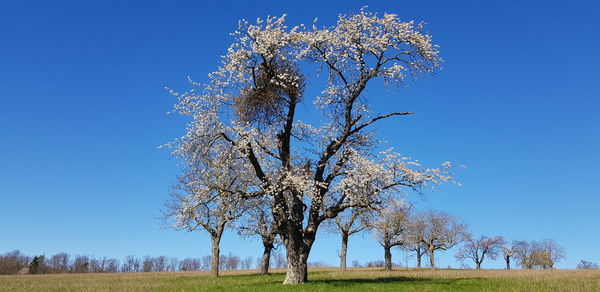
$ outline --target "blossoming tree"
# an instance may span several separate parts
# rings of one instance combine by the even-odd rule
[[[245,195],[248,188],[252,183],[252,177],[245,175],[243,157],[238,156],[236,150],[227,143],[218,144],[211,141],[209,136],[202,137],[198,136],[194,140],[189,149],[179,149],[175,151],[185,165],[183,173],[174,185],[170,200],[166,201],[164,211],[167,221],[172,223],[173,228],[183,230],[194,231],[199,228],[209,233],[211,241],[211,276],[218,276],[219,272],[220,243],[223,233],[228,226],[232,226],[233,222],[242,216],[254,202],[245,200]]]
[[[313,24],[312,29],[301,25],[290,28],[285,25],[285,16],[257,20],[256,25],[240,20],[239,29],[233,33],[234,41],[222,58],[222,65],[210,75],[207,84],[192,83],[199,87],[184,93],[170,92],[180,99],[175,110],[192,118],[185,135],[173,143],[176,152],[205,152],[214,145],[228,144],[236,150],[238,155],[245,158],[245,167],[240,168],[239,175],[248,167],[257,182],[242,192],[248,198],[268,196],[273,201],[271,212],[286,249],[288,269],[284,283],[295,284],[307,282],[307,260],[321,223],[352,207],[376,207],[388,196],[393,196],[406,188],[418,190],[427,185],[450,180],[449,162],[436,169],[425,168],[415,161],[390,150],[378,154],[373,150],[378,142],[370,127],[382,119],[411,114],[399,111],[376,114],[371,113],[365,88],[378,78],[387,86],[402,85],[408,76],[435,71],[441,60],[430,36],[422,32],[422,25],[402,21],[394,14],[379,15],[362,10],[356,14],[339,16],[336,26],[320,28]],[[297,105],[311,101],[321,116],[320,123],[308,123],[300,120]],[[307,87],[322,92],[316,96],[304,96]],[[197,146],[196,139],[211,141]],[[309,72],[325,73],[325,79]]]
[[[390,271],[392,270],[392,257],[391,248],[397,246],[402,246],[408,243],[406,232],[408,225],[411,206],[404,201],[400,200],[390,200],[378,213],[378,217],[374,220],[373,227],[375,231],[375,236],[384,250],[384,266],[385,270]]]

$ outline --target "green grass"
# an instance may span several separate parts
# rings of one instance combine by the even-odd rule
[[[216,278],[209,277],[205,272],[142,273],[120,274],[81,274],[0,276],[0,291],[258,291],[262,292],[273,291],[600,291],[600,271],[556,270],[480,270],[425,270],[403,269],[388,272],[377,269],[350,269],[346,271],[320,268],[309,271],[309,283],[301,285],[291,286],[281,284],[285,276],[282,269],[266,276],[256,275],[256,271],[225,271],[223,276]]]

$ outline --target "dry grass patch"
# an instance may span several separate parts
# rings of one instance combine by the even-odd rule
[[[600,291],[600,270],[455,270],[399,269],[389,272],[374,268],[360,268],[341,271],[335,268],[315,268],[310,270],[309,278],[311,282],[305,285],[293,286],[282,286],[285,269],[274,270],[272,275],[265,276],[257,275],[258,270],[222,271],[222,277],[216,278],[209,277],[207,272],[126,273],[112,274],[77,274],[0,276],[0,291],[259,291],[263,292],[270,291]]]

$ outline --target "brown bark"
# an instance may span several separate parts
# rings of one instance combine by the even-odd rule
[[[429,249],[428,252],[430,263],[430,267],[431,269],[435,269],[435,258],[434,254],[435,250],[433,249]]]
[[[211,235],[211,276],[216,277],[220,276],[219,275],[219,261],[220,251],[219,247],[220,239],[220,235],[215,236]]]
[[[392,269],[392,259],[391,246],[386,246],[388,245],[384,246],[384,251],[385,265],[384,267],[386,271],[391,271]]]
[[[271,252],[273,248],[273,244],[271,243],[265,243],[264,246],[263,256],[262,259],[261,270],[260,274],[264,275],[268,274],[270,265],[270,260]]]
[[[302,239],[298,238],[293,239],[291,237],[287,239],[286,250],[286,255],[288,268],[285,279],[283,284],[301,284],[307,282],[307,261],[310,249],[310,247],[305,244]]]
[[[340,255],[340,269],[346,269],[347,267],[347,260],[346,262],[347,254],[348,240],[349,234],[347,233],[342,232],[342,243]]]

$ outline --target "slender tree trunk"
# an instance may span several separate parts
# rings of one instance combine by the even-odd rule
[[[435,269],[435,262],[434,251],[433,249],[429,249],[428,251],[430,263],[430,267],[431,269]]]
[[[417,260],[417,268],[421,268],[422,264],[421,265],[423,253],[422,254],[421,250],[417,250],[416,256]]]
[[[268,274],[269,271],[270,261],[271,252],[273,248],[273,244],[266,242],[268,243],[263,243],[264,245],[264,253],[263,251],[261,270],[260,274],[264,275]]]
[[[385,267],[384,265],[385,270],[390,271],[392,270],[392,258],[391,247],[387,245],[385,245],[384,248],[384,253],[385,263]]]
[[[510,257],[505,257],[506,263],[506,269],[509,270],[510,270]]]
[[[348,237],[349,237],[348,233],[342,232],[342,243],[340,255],[340,269],[346,269],[347,267],[347,261],[346,263],[347,253]]]
[[[215,277],[219,276],[219,260],[220,252],[219,247],[220,239],[220,235],[214,236],[211,235],[211,276]]]

